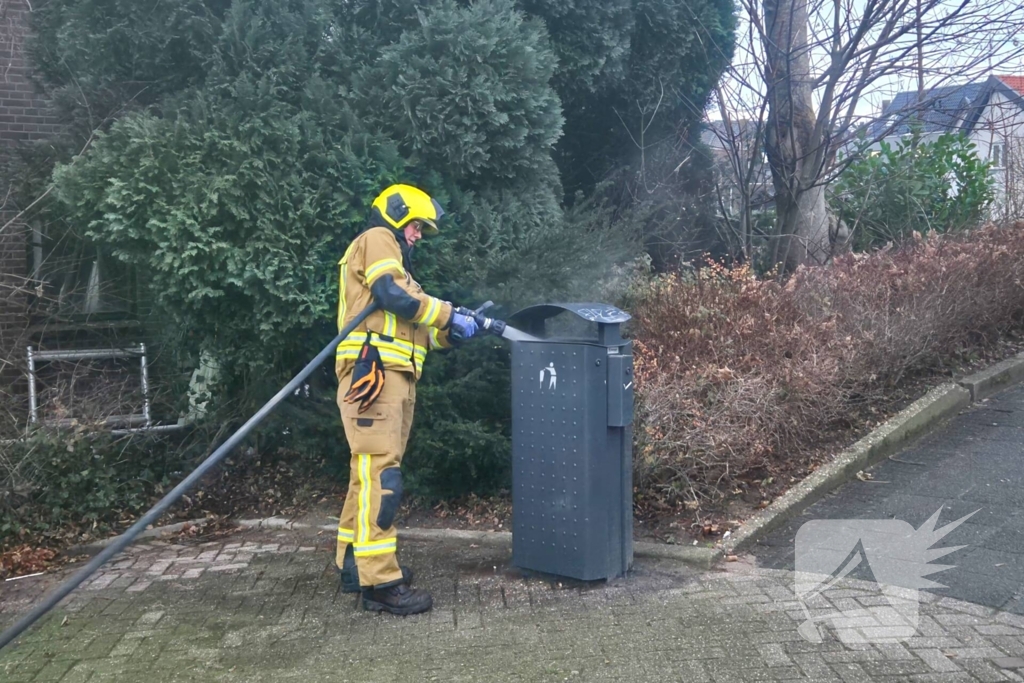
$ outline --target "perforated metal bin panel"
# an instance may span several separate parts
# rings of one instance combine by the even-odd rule
[[[512,391],[513,491],[513,564],[523,568],[584,580],[610,578],[623,574],[632,564],[632,360],[630,344],[623,342],[617,347],[554,340],[513,343]]]

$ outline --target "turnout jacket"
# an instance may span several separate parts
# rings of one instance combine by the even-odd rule
[[[451,347],[447,332],[453,312],[450,304],[427,294],[413,278],[399,242],[401,234],[387,227],[374,227],[363,232],[352,242],[339,263],[339,296],[338,325],[339,331],[375,299],[382,307],[374,312],[339,345],[336,354],[336,373],[340,381],[351,372],[360,349],[367,339],[378,349],[385,368],[408,372],[418,379],[428,350]]]

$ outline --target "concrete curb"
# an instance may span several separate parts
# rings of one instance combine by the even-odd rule
[[[251,529],[282,529],[289,530],[296,529],[311,528],[312,525],[293,521],[286,518],[276,516],[267,518],[259,519],[235,520],[233,523],[242,528]],[[328,527],[331,529],[337,528],[335,527]]]
[[[477,531],[428,528],[409,528],[407,529],[399,529],[398,534],[400,540],[410,540],[440,542],[450,542],[455,541],[472,544],[511,549],[512,545],[512,532]]]
[[[959,384],[970,391],[972,401],[977,402],[1024,380],[1024,352],[1014,357],[1003,361],[987,369],[960,380]]]
[[[681,545],[647,542],[634,542],[634,556],[655,559],[664,559],[678,561],[700,569],[709,569],[725,555],[720,548]]]
[[[923,435],[973,403],[984,399],[1024,379],[1024,353],[978,373],[936,388],[863,438],[832,461],[824,465],[762,511],[746,521],[729,539],[718,546],[721,555],[735,554],[748,548],[769,533],[786,523],[822,497],[852,478],[860,471],[899,451],[912,440]]]

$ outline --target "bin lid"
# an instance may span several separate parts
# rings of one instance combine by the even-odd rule
[[[526,307],[510,316],[509,320],[513,322],[532,323],[541,322],[564,312],[568,311],[587,321],[602,324],[620,324],[632,319],[629,314],[611,305],[599,303],[551,303]]]

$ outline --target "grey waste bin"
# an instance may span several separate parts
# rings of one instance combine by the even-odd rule
[[[510,323],[540,339],[512,343],[513,566],[583,580],[608,579],[624,574],[632,566],[632,462],[633,364],[631,343],[622,339],[620,327],[631,316],[607,304],[544,304],[523,309],[510,318]],[[563,314],[575,316],[578,320],[559,320],[588,329],[587,336],[548,336],[553,317]]]

